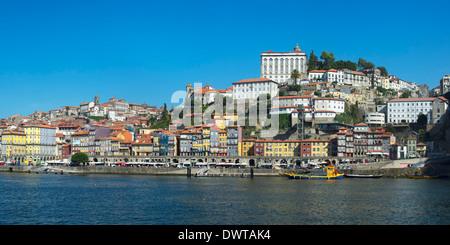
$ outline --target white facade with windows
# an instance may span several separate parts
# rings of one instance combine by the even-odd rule
[[[281,96],[273,98],[273,100],[278,100],[280,108],[281,107],[288,106],[292,106],[296,107],[299,105],[307,106],[311,106],[313,96]]]
[[[233,83],[233,99],[237,100],[246,99],[257,99],[259,95],[266,94],[270,94],[270,99],[278,95],[278,84],[270,79],[264,78],[258,78],[256,79],[246,79],[238,81]]]
[[[418,85],[413,82],[408,82],[396,77],[395,75],[390,75],[388,76],[389,80],[389,88],[394,90],[397,91],[405,90],[409,91],[418,89]]]
[[[442,94],[443,95],[448,92],[450,91],[450,75],[447,75],[443,76],[440,80],[440,90]]]
[[[316,120],[318,122],[333,122],[336,115],[336,112],[334,111],[327,111],[315,110],[313,116],[314,114],[314,120]]]
[[[367,112],[365,115],[364,122],[369,125],[372,126],[383,126],[385,123],[385,115],[384,113],[374,112]]]
[[[319,81],[328,82],[337,82],[338,85],[347,85],[359,87],[366,87],[370,85],[370,81],[368,77],[363,72],[348,70],[350,69],[344,69],[340,70],[334,69],[330,69],[328,70],[313,70],[308,73],[308,79],[315,82]]]
[[[311,82],[322,81],[326,81],[325,73],[328,72],[325,70],[311,70],[308,74],[308,78]]]
[[[296,111],[298,107],[296,106],[284,106],[282,107],[274,107],[270,108],[270,114],[290,114],[294,111]]]
[[[324,75],[324,81],[329,82],[337,82],[338,85],[343,85],[344,83],[344,70],[341,70],[331,69],[327,71],[326,72]]]
[[[261,54],[261,78],[268,78],[278,83],[292,83],[291,75],[294,70],[297,70],[301,75],[300,79],[304,79],[308,78],[307,71],[307,56],[305,52],[301,51],[297,44],[293,51],[289,52],[280,52],[266,51]]]
[[[366,88],[370,86],[370,82],[367,76],[363,72],[348,70],[350,69],[344,69],[343,71],[344,75],[344,79],[343,81],[344,85],[349,85],[359,87]]]
[[[343,113],[345,109],[345,102],[343,99],[324,97],[325,98],[320,98],[316,97],[315,99],[314,97],[314,107],[313,105],[314,110],[319,111],[333,111],[337,114]]]
[[[440,122],[438,117],[433,114],[444,115],[446,110],[448,106],[446,102],[441,98],[432,97],[434,98],[401,98],[392,100],[387,103],[387,112],[388,114],[387,123],[395,124],[410,123],[416,123],[419,115],[423,114],[427,116],[427,123],[433,124]],[[438,104],[442,106],[437,107]]]

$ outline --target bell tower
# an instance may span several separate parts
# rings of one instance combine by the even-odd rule
[[[100,105],[99,98],[98,94],[97,93],[96,96],[94,98],[94,105],[96,106]]]

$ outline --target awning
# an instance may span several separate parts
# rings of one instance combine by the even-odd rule
[[[227,166],[235,165],[235,163],[230,163],[223,162],[215,164],[218,165],[229,165]]]

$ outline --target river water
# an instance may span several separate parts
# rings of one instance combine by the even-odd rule
[[[91,175],[74,175],[22,173],[0,173],[0,225],[7,225],[420,225],[450,225],[450,179],[417,179],[395,178],[323,180],[289,180],[282,177],[263,177],[247,178],[227,177],[189,178],[181,176]]]

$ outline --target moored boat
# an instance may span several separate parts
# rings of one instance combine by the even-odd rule
[[[357,174],[346,174],[343,176],[350,178],[379,178],[383,177],[382,173],[381,175],[373,175],[367,174],[369,175]]]
[[[440,176],[425,176],[421,175],[423,176],[419,175],[409,175],[406,177],[414,179],[430,179],[437,178]]]
[[[334,166],[330,165],[328,165],[322,170],[326,170],[320,173],[316,171],[312,171],[311,173],[304,174],[284,173],[282,174],[285,176],[290,179],[341,179],[344,175],[343,173],[339,173]]]

